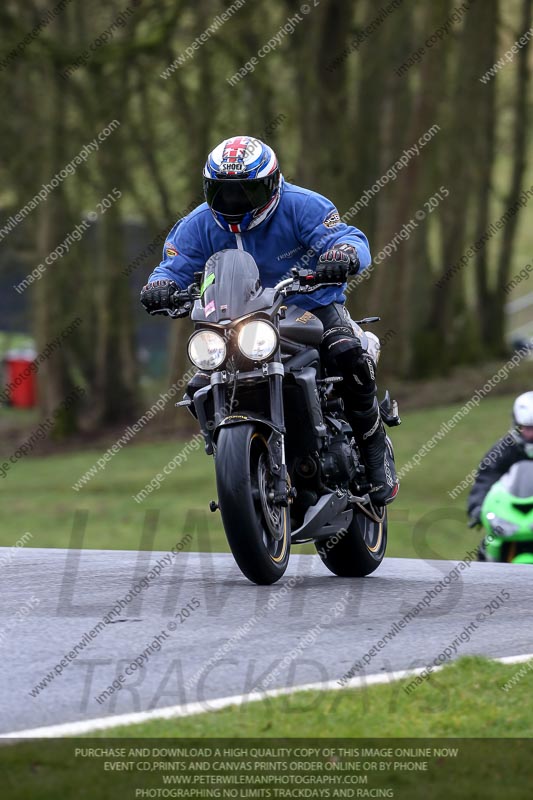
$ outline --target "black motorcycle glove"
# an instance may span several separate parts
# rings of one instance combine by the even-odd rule
[[[475,507],[469,514],[468,527],[470,528],[477,527],[481,525],[481,507]]]
[[[172,309],[171,302],[171,296],[180,289],[177,284],[172,280],[168,279],[161,279],[152,282],[144,286],[141,291],[140,297],[140,301],[148,313],[152,315],[160,313],[165,313]]]
[[[323,253],[319,258],[315,273],[317,283],[342,283],[346,281],[347,276],[356,274],[360,265],[359,258],[355,247],[347,243],[337,245]]]

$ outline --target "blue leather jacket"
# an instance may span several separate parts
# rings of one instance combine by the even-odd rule
[[[368,267],[371,260],[367,238],[361,231],[342,222],[336,208],[328,199],[313,191],[288,183],[282,179],[281,199],[273,215],[255,228],[238,234],[225,231],[218,225],[206,203],[201,204],[189,214],[177,222],[168,235],[163,250],[163,259],[150,276],[149,281],[164,278],[171,278],[183,289],[193,281],[193,273],[203,270],[206,261],[213,253],[230,248],[240,248],[251,254],[257,263],[262,285],[271,288],[290,272],[291,267],[296,266],[315,269],[318,256],[336,244],[349,243],[356,247],[360,262],[360,271]],[[293,296],[287,301],[308,310],[335,302],[345,302],[344,287],[332,286],[305,296]]]

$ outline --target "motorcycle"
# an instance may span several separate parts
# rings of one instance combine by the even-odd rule
[[[478,560],[483,561],[512,563],[533,564],[533,464],[529,461],[520,461],[515,464],[491,487],[484,500],[481,511],[481,523],[487,533],[479,549]]]
[[[188,341],[188,357],[198,370],[183,400],[175,405],[187,407],[199,423],[207,454],[214,456],[218,501],[210,501],[211,511],[220,511],[229,547],[242,573],[255,584],[272,584],[281,578],[287,567],[291,545],[313,542],[323,563],[336,575],[346,577],[367,576],[383,561],[387,542],[387,509],[372,504],[363,464],[336,390],[343,378],[323,373],[318,350],[324,330],[321,321],[314,314],[284,302],[293,295],[310,293],[324,287],[310,270],[296,268],[273,288],[262,288],[255,260],[243,250],[226,250],[213,254],[202,272],[195,273],[192,285],[173,294],[171,317],[190,315],[196,329]],[[400,424],[397,405],[387,393],[379,408],[385,424],[392,426]],[[376,349],[375,360],[379,357],[379,339],[355,325],[358,335]],[[386,437],[390,458],[394,457],[390,439]],[[379,320],[375,317],[359,321],[363,324]]]

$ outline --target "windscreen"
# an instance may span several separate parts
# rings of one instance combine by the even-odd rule
[[[235,319],[246,314],[249,301],[256,296],[261,289],[258,268],[252,256],[244,251],[235,249],[227,249],[219,252],[210,257],[206,264],[202,284],[202,298],[203,314],[195,309],[192,317],[195,322],[203,321],[216,323],[226,319]]]
[[[522,499],[533,497],[533,462],[528,460],[518,462],[512,466],[508,472],[502,477],[500,482],[502,487],[506,489],[512,496]]]

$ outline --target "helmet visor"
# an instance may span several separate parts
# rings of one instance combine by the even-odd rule
[[[242,219],[246,214],[261,208],[267,204],[272,197],[279,182],[279,170],[265,178],[249,180],[229,179],[216,179],[204,177],[204,192],[207,203],[212,210],[218,212],[224,217],[230,219]]]

